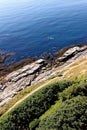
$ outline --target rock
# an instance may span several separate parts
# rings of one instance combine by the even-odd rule
[[[26,75],[31,75],[35,73],[43,66],[44,62],[44,61],[45,60],[42,59],[38,60],[35,62],[29,65],[27,65],[18,70],[11,73],[6,77],[6,80],[12,82],[16,82],[22,78],[28,76]]]
[[[28,86],[32,84],[35,84],[42,81],[47,79],[56,74],[59,73],[64,70],[65,67],[69,65],[76,60],[80,58],[85,57],[87,56],[87,49],[84,47],[80,47],[76,46],[76,47],[71,48],[67,50],[59,60],[61,61],[65,61],[64,60],[69,58],[70,56],[71,58],[65,62],[64,63],[62,66],[55,67],[57,68],[52,68],[46,65],[44,60],[42,59],[35,61],[35,62],[28,65],[26,65],[20,69],[17,70],[11,73],[5,77],[5,81],[4,83],[0,83],[0,107],[4,106],[7,103],[16,95],[18,94],[18,92],[22,90]],[[60,77],[63,75],[59,75]]]
[[[44,64],[45,60],[44,59],[40,59],[36,61],[36,64]]]
[[[0,83],[0,90],[3,86],[2,83],[1,85]]]
[[[39,77],[39,71],[43,68],[44,64],[44,60],[42,59],[40,59],[36,61],[35,62],[28,65],[26,65],[20,69],[17,70],[13,72],[6,76],[4,85],[2,84],[0,84],[0,94],[1,106],[5,105],[6,101],[7,102],[12,98],[20,91],[27,87],[27,86],[31,85],[31,84],[37,76],[37,72]]]
[[[63,62],[67,60],[72,57],[79,52],[86,50],[85,49],[85,47],[82,47],[77,46],[73,47],[69,49],[59,58],[57,59],[61,62]]]
[[[2,84],[0,84],[0,91],[4,91],[4,90],[6,87],[6,85]]]
[[[0,107],[2,107],[13,98],[10,97],[8,98],[7,98],[0,103]]]
[[[9,79],[9,81],[13,78],[19,75],[20,74],[16,71],[15,71],[11,73],[6,77],[7,82]]]
[[[27,76],[27,73],[23,73],[21,74],[16,77],[15,77],[10,81],[15,82],[16,82],[22,78]]]

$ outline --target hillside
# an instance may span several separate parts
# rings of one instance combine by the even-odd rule
[[[40,59],[30,64],[28,64],[20,68],[1,78],[0,83],[0,107],[2,107],[7,104],[10,100],[22,90],[31,85],[34,85],[38,83],[46,80],[52,76],[54,77],[54,75],[59,75],[59,78],[63,78],[67,76],[67,79],[70,75],[71,74],[67,75],[69,69],[73,70],[72,69],[72,66],[71,68],[72,63],[77,62],[81,59],[86,61],[87,57],[87,46],[85,45],[83,46],[75,46],[62,49],[60,52],[56,53],[55,61],[50,56],[46,56],[44,59]],[[82,73],[86,73],[86,63],[83,63],[85,67]],[[79,70],[83,69],[83,67],[78,68],[78,66],[77,64],[78,72],[79,74]],[[65,73],[61,75],[61,71],[62,73],[65,69],[66,72]],[[80,66],[82,66],[81,64]]]
[[[64,52],[61,57],[57,58],[56,61],[58,63],[61,59],[60,64],[62,64],[57,67],[56,66],[57,64],[52,69],[39,74],[34,80],[34,84],[30,86],[21,91],[15,96],[11,99],[1,108],[0,113],[1,117],[0,118],[0,129],[3,130],[26,130],[30,129],[39,130],[68,130],[85,130],[87,127],[87,111],[86,113],[87,105],[87,49],[85,48],[84,50],[80,50],[75,52],[75,54],[69,49]],[[39,65],[43,66],[42,64],[43,60],[38,60],[40,61],[36,61]],[[12,73],[9,75],[4,79],[7,79],[11,75],[12,77]],[[67,54],[67,51],[69,55],[65,55]],[[43,75],[41,78],[39,76]],[[74,48],[73,51],[76,47],[72,47]],[[80,49],[82,49],[81,46]],[[72,54],[69,53],[72,52]],[[67,57],[70,56],[70,58]],[[63,57],[66,56],[65,58]],[[25,68],[21,69],[22,70]],[[45,75],[48,74],[47,76]]]

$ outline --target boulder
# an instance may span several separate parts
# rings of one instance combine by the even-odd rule
[[[67,60],[75,55],[80,52],[85,50],[85,47],[82,47],[77,46],[70,48],[59,58],[57,59],[61,62],[63,62]]]
[[[36,61],[36,64],[44,64],[45,60],[44,59],[40,59]]]

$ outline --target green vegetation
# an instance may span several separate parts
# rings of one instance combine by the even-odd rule
[[[36,129],[39,130],[86,130],[87,128],[87,97],[83,96],[79,96],[75,97],[72,99],[66,101],[62,103],[62,105],[51,114],[45,118],[41,121],[38,128]]]
[[[29,123],[29,128],[32,129],[36,128],[36,125],[37,127],[40,121],[39,119],[34,119],[33,121]]]
[[[44,119],[46,117],[51,114],[55,109],[56,111],[56,107],[57,108],[62,104],[62,100],[58,100],[60,101],[56,101],[58,102],[53,105],[52,106],[52,107],[43,114],[41,116],[39,119],[40,120]]]
[[[87,128],[87,78],[80,78],[76,80],[77,82],[77,83],[72,85],[67,88],[66,88],[61,92],[58,93],[58,98],[61,99],[46,112],[41,116],[38,126],[36,129],[37,130],[86,130]],[[61,100],[63,101],[59,104],[61,105],[57,105]],[[55,108],[54,110],[52,109]]]
[[[52,83],[45,86],[41,89],[36,92],[30,96],[21,103],[18,105],[17,105],[10,111],[6,114],[1,117],[0,120],[0,130],[25,130],[29,129],[34,130],[85,130],[85,128],[87,129],[87,86],[87,78],[82,78],[84,77],[77,79],[76,79],[73,81],[65,81],[67,80]]]
[[[67,88],[62,92],[58,94],[60,99],[62,99],[64,101],[68,99],[70,99],[74,97],[79,95],[83,96],[87,96],[87,83],[86,82],[82,82],[78,84],[75,84]]]
[[[0,111],[0,116],[2,116],[5,112],[9,110],[9,108],[10,108],[17,102],[31,92],[37,88],[41,85],[42,85],[48,81],[46,80],[47,81],[43,81],[35,85],[31,86],[30,86],[19,92],[10,102],[3,107],[2,108]]]
[[[6,115],[2,117],[1,116],[0,123],[0,130],[23,130],[28,128],[30,122],[31,122],[35,119],[40,117],[43,113],[51,107],[51,105],[53,105],[58,98],[57,95],[57,93],[62,91],[67,87],[73,84],[75,82],[71,81],[63,81],[61,82],[57,82],[46,86],[37,92],[36,92],[30,96],[25,100],[17,106]]]

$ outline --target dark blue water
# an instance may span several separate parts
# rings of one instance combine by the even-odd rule
[[[74,44],[78,44],[83,43],[81,44],[87,43],[87,0],[2,0],[4,1],[0,1],[0,50],[2,50],[6,52],[6,53],[11,52],[15,54],[15,61],[18,61],[22,59],[35,56],[39,56],[44,52],[53,52],[54,50],[58,50],[66,46]]]

